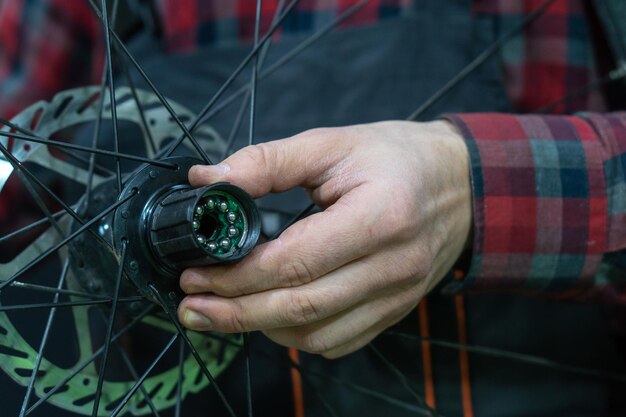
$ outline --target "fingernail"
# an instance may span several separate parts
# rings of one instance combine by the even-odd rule
[[[209,318],[193,310],[187,309],[183,316],[183,324],[187,327],[195,329],[203,329],[207,330],[211,327],[211,322]]]
[[[209,175],[216,176],[223,175],[230,171],[230,169],[231,169],[229,165],[225,163],[219,163],[221,164],[214,165],[210,165],[200,166],[199,169],[203,171],[205,173]]]

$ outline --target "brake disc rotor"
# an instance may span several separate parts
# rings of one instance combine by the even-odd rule
[[[77,367],[88,358],[98,346],[93,341],[86,307],[73,308],[73,324],[76,331],[79,356],[75,365],[61,367],[44,357],[41,363],[33,392],[41,398],[70,373],[76,371],[76,376],[69,380],[47,400],[54,405],[75,413],[91,415],[98,376],[93,362],[78,372]],[[98,116],[99,86],[62,91],[49,102],[39,101],[12,119],[12,123],[46,138],[66,128],[96,121]],[[7,313],[0,311],[0,368],[21,385],[28,385],[37,353],[19,331],[20,322],[13,323]],[[43,167],[73,182],[85,185],[88,180],[88,171],[56,156],[46,145],[1,137],[0,141],[18,160]],[[225,370],[239,351],[239,335],[223,335],[221,339],[209,338],[194,332],[188,332],[188,336],[197,347],[208,369],[215,377]],[[138,97],[148,123],[146,127],[150,132],[157,149],[179,133],[179,129],[153,93],[138,90]],[[5,280],[63,239],[51,226],[16,256],[0,266],[0,275]],[[154,406],[158,409],[165,409],[175,404],[179,368],[175,366],[146,378],[143,386],[151,395]],[[108,415],[118,402],[128,391],[135,381],[114,381],[104,380],[99,415]],[[206,378],[199,377],[201,371],[191,355],[183,363],[182,397],[198,392],[208,385]],[[129,89],[124,87],[116,89],[118,118],[141,126],[141,118]],[[194,136],[209,153],[219,154],[225,149],[225,141],[211,128],[205,125],[194,131]],[[136,416],[151,412],[141,395],[135,395],[125,409]],[[146,316],[141,323],[168,332],[176,332],[173,325],[155,316]],[[13,174],[13,166],[0,156],[0,191]],[[170,105],[182,120],[193,119],[193,114],[179,104],[170,101]],[[86,286],[77,277],[73,267],[68,275],[69,286],[82,289]],[[58,220],[65,235],[71,233],[72,225],[69,216],[65,215]],[[110,118],[108,94],[105,94],[103,117]],[[96,188],[107,179],[94,173],[92,184]],[[153,156],[144,130],[143,138],[146,156]],[[217,256],[208,245],[201,244],[206,257]],[[200,203],[205,204],[207,196],[201,195],[192,205],[193,210]],[[67,250],[59,251],[56,256],[63,262],[67,259]],[[193,231],[199,218],[191,216],[189,224]],[[214,226],[216,236],[228,229]],[[12,131],[7,125],[1,131]],[[172,187],[161,187],[172,192]],[[192,235],[197,238],[195,230]]]

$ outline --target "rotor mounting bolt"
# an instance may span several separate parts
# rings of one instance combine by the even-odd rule
[[[233,227],[235,226],[230,226],[227,231],[229,237],[232,237],[237,236],[238,232],[237,228]]]
[[[215,204],[216,204],[214,199],[210,198],[206,201],[205,205],[208,210],[212,210],[215,208]]]
[[[220,203],[219,201],[218,207],[219,211],[223,212],[224,213],[228,211],[228,205],[225,201],[221,201]]]
[[[234,212],[228,212],[226,216],[228,221],[231,223],[232,223],[236,220],[237,216]]]
[[[205,236],[201,235],[198,235],[197,238],[197,240],[199,244],[204,246],[206,244],[206,240]]]
[[[212,252],[216,251],[218,249],[218,245],[215,242],[211,241],[207,243],[207,245],[208,249]]]
[[[199,216],[202,216],[204,212],[204,208],[200,205],[197,205],[195,209],[195,214]]]
[[[194,231],[197,231],[200,227],[200,222],[197,220],[193,220],[192,225]]]

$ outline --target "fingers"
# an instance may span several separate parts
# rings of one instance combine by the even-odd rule
[[[316,322],[347,309],[379,291],[383,283],[379,279],[380,271],[372,267],[366,262],[359,261],[351,263],[304,286],[286,289],[278,289],[232,298],[226,298],[214,295],[192,295],[185,298],[179,306],[179,318],[186,327],[196,330],[211,330],[230,333],[303,325]]]
[[[230,297],[259,292],[274,288],[286,288],[304,285],[352,261],[368,254],[383,243],[386,230],[381,230],[384,214],[379,213],[377,208],[372,208],[371,202],[375,195],[364,193],[357,195],[345,195],[342,202],[321,213],[317,213],[296,223],[289,228],[277,239],[257,247],[243,260],[235,264],[188,269],[182,274],[180,282],[181,288],[188,294],[211,292],[220,295]],[[378,227],[368,226],[374,224]]]
[[[310,188],[314,188],[323,181],[324,174],[338,163],[347,153],[347,148],[338,145],[337,135],[343,130],[339,129],[316,129],[299,134],[290,138],[246,147],[237,152],[216,166],[193,166],[189,172],[189,180],[192,186],[196,187],[220,181],[229,182],[242,188],[256,198],[271,192],[281,192],[300,185]]]
[[[400,292],[395,292],[375,301],[368,300],[347,310],[319,322],[303,326],[286,328],[271,329],[264,332],[268,337],[279,344],[311,353],[320,354],[328,358],[335,358],[352,352],[367,344],[381,332],[399,321],[409,313],[415,306],[415,302],[410,298],[405,296]]]

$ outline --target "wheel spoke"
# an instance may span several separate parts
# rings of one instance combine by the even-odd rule
[[[31,130],[22,127],[15,124],[10,121],[0,118],[0,124],[3,124],[19,132],[32,137],[38,137],[36,133]],[[85,164],[89,164],[91,162],[85,158],[70,151],[60,148],[58,151],[72,158]],[[94,164],[94,168],[96,168],[103,173],[107,175],[115,175],[114,172],[98,164]],[[92,148],[96,148],[97,146],[93,144]],[[104,92],[101,92],[102,97],[103,96]],[[95,130],[98,131],[98,129]]]
[[[56,219],[52,215],[45,203],[39,194],[35,189],[29,177],[25,175],[20,166],[13,163],[12,160],[13,167],[19,167],[17,173],[23,185],[31,196],[37,205],[46,217],[51,224],[55,231],[57,232],[58,236],[62,238],[64,234]]]
[[[176,396],[175,413],[175,417],[180,417],[182,409],[182,393],[183,379],[184,375],[183,372],[185,357],[185,344],[183,339],[180,339],[179,346],[178,371],[178,378],[176,390],[177,390]]]
[[[10,287],[19,288],[43,292],[68,295],[86,298],[99,299],[110,300],[109,297],[95,294],[91,294],[73,290],[67,289],[62,289],[50,287],[45,286],[36,284],[32,284],[19,281],[15,281],[11,283]]]
[[[95,122],[94,131],[92,137],[91,148],[94,149],[98,148],[100,140],[102,120],[107,80],[106,61],[102,71],[100,86],[100,91],[98,99],[98,105],[97,116]],[[88,203],[91,201],[91,194],[93,186],[93,180],[96,163],[96,153],[89,153],[89,161],[87,179],[85,191],[85,198]],[[116,175],[115,171],[112,175]]]
[[[89,166],[90,160],[75,153],[61,148],[57,151],[77,161]],[[94,162],[94,175],[96,168],[100,174],[107,176],[111,176],[115,175],[115,172],[108,169]]]
[[[103,345],[82,362],[74,366],[69,374],[61,380],[32,406],[28,410],[25,414],[28,415],[45,402],[69,381],[77,375],[103,353],[105,346]],[[124,335],[143,319],[154,309],[155,305],[150,305],[139,314],[138,316],[134,318],[111,338],[111,341],[115,341]]]
[[[163,350],[159,354],[142,375],[136,382],[130,390],[124,397],[120,403],[111,414],[110,417],[116,417],[126,405],[130,399],[136,392],[163,357],[169,350],[179,336],[178,332],[177,334],[174,334]]]
[[[300,370],[294,368],[298,373],[301,377],[305,385],[312,391],[327,413],[331,417],[338,417],[338,415],[330,404],[319,392],[315,387],[310,378],[306,374],[302,374]]]
[[[248,107],[250,94],[250,89],[246,89],[247,95],[243,99],[228,137],[226,142],[226,146],[221,156],[222,160],[226,158],[229,154],[234,144],[235,139],[238,132],[240,128],[244,117],[245,111]]]
[[[424,400],[416,391],[410,384],[408,380],[404,374],[387,358],[377,349],[373,343],[369,343],[368,347],[385,365],[400,381],[401,383],[414,398],[418,401],[419,405],[428,410],[430,416],[439,416],[436,411],[427,405]]]
[[[246,399],[247,407],[247,413],[248,417],[253,417],[254,413],[252,399],[252,388],[250,358],[250,343],[249,332],[243,333],[243,348],[245,359]],[[254,129],[256,105],[256,94],[258,54],[255,53],[252,64],[252,75],[250,91],[250,104],[249,127],[248,144],[251,145],[254,143]],[[256,5],[256,11],[253,50],[258,47],[261,14],[262,0],[257,0]]]
[[[215,390],[222,403],[231,417],[236,417],[236,416],[230,404],[213,376],[186,334],[178,320],[167,306],[167,304],[159,292],[154,285],[150,284],[150,289],[167,315],[172,324],[176,327],[177,332],[182,338],[203,372]]]
[[[5,125],[16,131],[28,136],[38,138],[36,133],[28,129],[26,129],[0,117],[0,124]],[[69,157],[73,159],[81,162],[88,165],[90,164],[90,161],[83,157],[63,148],[59,148],[58,151]],[[113,175],[115,173],[106,168],[94,163],[94,168],[97,168],[100,172],[106,175]],[[10,137],[15,136],[14,134],[10,135],[2,134],[2,136],[6,136]],[[91,172],[90,176],[93,177],[93,172],[89,171]]]
[[[59,197],[46,186],[35,176],[20,163],[17,159],[12,156],[4,146],[0,143],[0,152],[8,159],[14,170],[16,170],[22,184],[34,200],[37,205],[57,232],[59,237],[63,237],[63,232],[56,219],[52,214],[39,194],[35,189],[33,183],[37,184],[56,200],[61,201]],[[68,206],[63,202],[62,206],[67,211]]]
[[[48,340],[49,334],[56,312],[56,308],[52,308],[49,313],[47,321],[40,344],[30,378],[22,404],[19,416],[24,417],[28,406],[36,378],[37,374],[39,371],[44,350]],[[64,284],[69,268],[69,260],[66,260],[61,273],[57,286],[57,290],[61,290]],[[59,293],[57,292],[52,299],[54,303],[58,303]]]
[[[227,140],[225,149],[221,156],[221,159],[225,159],[228,155],[234,143],[235,138],[241,126],[244,114],[249,102],[251,94],[251,87],[246,90],[246,95],[243,99]],[[263,46],[259,55],[258,62],[258,68],[262,67],[272,42],[272,38],[270,38]],[[280,16],[284,7],[285,0],[279,0],[275,13],[272,20],[272,24],[274,24]],[[258,77],[258,70],[257,71],[257,79]],[[254,43],[257,43],[256,39]]]
[[[284,66],[284,65],[297,56],[306,49],[318,41],[330,32],[337,26],[352,16],[366,5],[369,0],[361,0],[360,2],[347,9],[342,13],[333,21],[329,23],[316,32],[290,51],[258,75],[258,81],[262,80]],[[218,104],[217,104],[198,121],[197,125],[201,125],[224,109],[242,95],[250,91],[250,84],[246,84]]]
[[[108,32],[115,43],[116,51],[120,50],[131,62],[142,78],[148,85],[168,112],[184,133],[182,138],[188,138],[196,150],[207,164],[211,164],[211,160],[199,144],[190,131],[174,111],[166,99],[156,87],[149,77],[124,44],[113,29],[109,28]],[[103,15],[96,5],[93,0],[88,0],[89,3],[97,17],[103,22]]]
[[[288,357],[291,367],[297,369],[303,376],[308,374],[329,382],[334,383],[352,391],[366,396],[371,398],[375,398],[401,409],[407,410],[416,413],[420,415],[429,416],[431,415],[430,410],[423,408],[412,403],[408,403],[367,387],[330,375],[306,368],[296,363]]]
[[[31,189],[28,183],[33,182],[40,187],[52,198],[70,215],[80,224],[84,226],[84,222],[80,216],[54,192],[33,174],[0,143],[0,152],[8,159],[15,169],[29,178],[27,179],[23,179],[22,183],[26,186],[33,197],[51,223],[57,230],[60,236],[63,236],[62,231],[56,220],[49,211],[34,189]],[[111,246],[102,237],[92,230],[87,230],[95,237],[106,245]]]
[[[274,234],[270,239],[271,240],[275,239],[282,234],[285,230],[296,222],[305,217],[317,206],[313,203],[311,203],[294,216],[293,218],[284,225],[276,232]]]
[[[117,272],[110,316],[108,321],[108,325],[105,339],[104,350],[99,373],[92,414],[92,417],[97,417],[98,414],[101,395],[103,385],[107,368],[108,356],[110,348],[113,329],[117,312],[117,308],[119,297],[126,255],[127,246],[127,242],[123,241],[120,255],[119,266]],[[106,11],[106,6],[103,6],[103,10]]]
[[[111,340],[110,343],[113,343],[121,356],[130,375],[134,380],[138,380],[139,376],[128,355],[126,351],[120,344],[117,340]],[[156,417],[160,417],[160,416],[149,394],[142,385],[139,388],[146,403],[151,410],[153,415]],[[100,315],[106,324],[106,318],[102,311],[100,311]]]
[[[119,343],[118,341],[113,341],[110,343],[114,343],[124,362],[127,369],[134,380],[138,380],[139,376],[129,357],[127,353]],[[153,415],[156,417],[160,417],[160,416],[149,394],[141,384],[140,388],[139,388],[146,403],[151,410]]]
[[[613,82],[623,79],[626,75],[626,65],[622,65],[607,74],[589,83],[570,92],[561,98],[534,110],[530,113],[552,113],[558,104],[565,104],[573,99],[607,85]]]
[[[249,333],[245,332],[243,335],[243,348],[245,360],[245,377],[246,393],[247,413],[248,417],[252,417],[254,415],[252,401],[252,386],[250,352],[250,346]]]
[[[258,54],[255,54],[252,60],[252,69],[250,93],[250,105],[249,124],[248,145],[252,145],[254,142],[254,130],[256,106],[256,90],[258,71]],[[255,25],[253,49],[257,49],[259,40],[260,19],[262,3],[262,0],[257,0],[256,9]]]
[[[93,134],[91,148],[97,148],[100,140],[102,119],[103,115],[104,100],[107,82],[108,66],[108,61],[110,57],[105,55],[105,61],[103,65],[100,84],[100,91],[98,99],[98,110]],[[93,184],[93,178],[95,165],[95,154],[91,153],[89,158],[88,171],[88,176],[85,194],[85,200],[90,203]],[[117,13],[119,4],[119,0],[114,0],[112,14],[112,26],[115,27],[117,17]]]
[[[50,221],[49,217],[44,217],[26,226],[0,237],[0,244],[14,237],[27,232]],[[50,215],[55,219],[57,219],[61,217],[66,214],[65,210],[61,210]]]
[[[543,14],[556,0],[545,0],[542,4],[529,14],[517,25],[500,37],[492,44],[432,95],[409,116],[406,120],[415,121],[441,99],[457,86],[479,67],[502,48],[508,42],[530,24]]]
[[[122,71],[130,89],[138,113],[140,118],[140,125],[142,129],[142,135],[143,135],[146,148],[146,152],[149,157],[153,157],[158,151],[157,146],[146,118],[144,110],[142,105],[133,79],[129,71],[128,66],[124,60],[119,60]]]
[[[316,377],[342,386],[352,391],[369,397],[378,399],[389,404],[401,409],[410,411],[421,415],[430,416],[430,411],[414,404],[403,401],[367,387],[356,384],[351,382],[325,373],[310,369],[299,364],[287,355],[286,358],[279,359],[286,360],[291,367],[299,372],[302,376],[304,381],[312,385],[307,375],[311,375]],[[243,345],[232,340],[223,337],[218,334],[209,333],[209,336],[228,344],[242,348]],[[275,361],[279,360],[266,352],[262,351],[257,351],[258,356],[262,357],[267,360]],[[316,390],[312,390],[314,392],[318,394]],[[333,411],[329,412],[334,415]]]
[[[431,345],[450,349],[463,350],[472,353],[499,358],[512,360],[518,362],[544,367],[563,372],[602,379],[620,383],[626,383],[626,374],[609,371],[605,370],[581,367],[562,363],[543,357],[509,351],[501,349],[489,347],[474,345],[461,344],[449,341],[421,337],[396,331],[387,331],[382,334],[408,339],[419,342],[428,341]]]
[[[0,305],[0,312],[28,310],[48,308],[67,307],[101,305],[113,303],[113,299],[106,299],[102,300],[90,300],[80,301],[40,303],[34,304],[3,305]],[[116,301],[123,303],[142,301],[145,299],[138,296],[136,297],[128,297],[120,298]]]
[[[115,84],[113,75],[112,64],[110,33],[109,21],[108,17],[107,4],[107,0],[101,0],[101,4],[102,18],[104,29],[105,47],[107,74],[111,107],[111,115],[113,127],[114,147],[115,153],[119,153],[119,143],[117,119],[117,104],[115,92]],[[118,194],[122,192],[122,180],[120,160],[119,157],[116,157],[116,175]]]
[[[272,35],[278,28],[289,14],[292,9],[298,4],[300,0],[293,0],[285,10],[275,24],[270,27],[268,31],[261,39],[247,56],[243,60],[222,85],[205,106],[195,118],[189,127],[189,131],[194,131],[209,111],[226,90],[254,57],[258,54],[261,47]],[[185,136],[181,136],[177,141],[173,142],[164,155],[168,156],[171,155],[182,142]]]
[[[139,156],[94,148],[49,139],[45,139],[34,135],[29,135],[5,132],[0,132],[0,136],[12,138],[11,137],[27,141],[44,144],[50,146],[65,148],[106,156],[146,163],[152,165],[170,169],[177,169],[177,166],[174,164],[156,160]],[[4,122],[0,117],[0,123]]]
[[[136,195],[136,190],[123,199],[115,203],[97,215],[74,232],[53,246],[42,253],[36,258],[32,260],[7,280],[0,281],[0,290],[9,285],[28,270],[78,236],[93,225],[118,207],[124,204]]]

